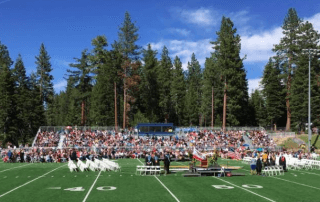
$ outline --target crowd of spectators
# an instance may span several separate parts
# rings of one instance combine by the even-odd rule
[[[172,158],[177,158],[179,159],[191,157],[194,147],[201,152],[205,152],[209,153],[213,151],[219,151],[222,158],[228,158],[231,151],[242,157],[252,155],[246,151],[249,148],[244,146],[244,135],[251,139],[254,147],[269,148],[274,145],[273,141],[268,136],[265,131],[228,131],[224,132],[220,130],[210,131],[212,130],[202,130],[195,132],[189,132],[178,135],[170,136],[138,136],[130,131],[115,132],[114,130],[103,130],[85,131],[73,129],[56,132],[48,131],[42,131],[38,133],[33,147],[29,147],[21,145],[17,148],[13,147],[12,145],[5,149],[0,149],[3,160],[10,162],[62,162],[69,159],[72,151],[75,150],[78,158],[83,160],[87,158],[91,159],[96,158],[110,158],[108,159],[145,157],[149,153],[155,153],[159,156],[163,155],[165,152],[169,152]]]
[[[36,137],[37,137],[35,142],[34,145],[34,146],[39,147],[57,147],[59,142],[60,136],[59,132],[47,131],[39,131]]]
[[[252,145],[256,148],[260,148],[271,147],[271,148],[276,146],[276,143],[274,143],[273,139],[269,137],[266,131],[262,130],[257,130],[253,131],[248,131],[247,134],[248,138],[250,138],[252,142]]]

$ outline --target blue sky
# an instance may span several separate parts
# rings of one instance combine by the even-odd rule
[[[244,63],[249,83],[249,93],[253,88],[257,88],[265,65],[269,57],[273,55],[271,50],[274,44],[278,43],[282,35],[281,28],[285,15],[290,7],[295,7],[301,19],[311,21],[315,28],[320,32],[320,1],[316,0],[301,1],[297,0],[260,0],[251,1],[247,0],[229,1],[196,0],[192,1],[171,1],[167,0],[145,1],[139,1],[133,0],[129,1],[85,0],[0,0],[0,41],[8,47],[11,57],[14,61],[18,54],[22,55],[28,74],[36,70],[35,56],[39,54],[40,43],[44,43],[50,55],[53,68],[54,84],[56,92],[65,89],[66,82],[63,78],[68,68],[68,64],[74,62],[73,57],[80,57],[82,50],[86,48],[91,49],[91,40],[98,35],[105,35],[110,45],[118,36],[118,28],[123,21],[125,11],[129,11],[133,20],[139,28],[140,37],[138,44],[144,47],[149,43],[160,53],[163,46],[166,45],[172,58],[177,54],[181,59],[185,69],[193,51],[203,68],[205,57],[209,57],[213,47],[209,42],[216,39],[216,33],[219,29],[222,16],[230,17],[234,23],[242,40],[241,56],[248,55]]]

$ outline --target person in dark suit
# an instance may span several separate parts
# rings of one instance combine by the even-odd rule
[[[257,171],[257,175],[261,175],[262,166],[262,162],[260,158],[260,154],[258,154],[257,158],[256,169]]]
[[[156,153],[153,158],[154,162],[153,160],[153,165],[158,166],[160,165],[159,157]]]
[[[152,166],[153,164],[153,160],[151,154],[150,153],[146,156],[145,160],[146,164],[146,166]]]
[[[279,165],[282,166],[284,171],[286,171],[286,158],[282,155],[284,154],[282,154],[279,159]]]
[[[167,151],[164,157],[164,160],[165,174],[169,174],[170,171],[169,166],[170,168],[170,160],[171,162],[170,157],[169,151],[168,153]]]
[[[270,166],[275,166],[276,158],[274,154],[273,153],[270,159]]]
[[[71,160],[76,161],[77,161],[77,155],[75,150],[74,148],[71,154]]]
[[[20,151],[20,161],[21,163],[24,162],[24,150],[22,148]]]

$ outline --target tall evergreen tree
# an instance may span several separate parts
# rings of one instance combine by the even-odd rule
[[[308,85],[309,77],[308,79],[309,69],[309,55],[303,54],[300,52],[297,56],[297,60],[294,75],[294,79],[292,82],[292,92],[290,97],[291,101],[292,117],[292,124],[300,129],[302,124],[307,123],[308,117],[308,91],[309,83]],[[319,108],[320,104],[319,85],[318,87],[317,76],[319,73],[320,67],[319,56],[311,55],[310,60],[311,58],[311,117],[313,125],[319,125],[319,120],[317,116],[320,112]],[[299,38],[299,43],[298,43],[300,50],[305,49],[315,49],[319,48],[317,44],[319,42],[320,36],[314,29],[311,23],[306,22],[301,24],[299,31],[300,31]]]
[[[46,49],[43,43],[42,43],[40,47],[40,51],[39,56],[35,56],[36,60],[35,64],[37,65],[37,73],[40,90],[40,99],[43,103],[45,105],[48,103],[50,103],[53,97],[54,92],[52,80],[53,80],[53,76],[51,75],[52,67],[50,61],[51,58],[46,50]]]
[[[280,62],[285,63],[285,65],[281,65],[283,74],[284,74],[286,86],[286,97],[287,117],[286,130],[291,130],[291,110],[290,103],[291,87],[293,75],[292,76],[293,67],[296,62],[296,54],[299,50],[297,43],[294,41],[298,39],[298,28],[300,27],[302,20],[298,16],[296,11],[294,8],[290,8],[284,20],[282,27],[284,36],[281,39],[279,44],[275,45],[273,51],[276,52],[276,59],[282,61]]]
[[[210,58],[206,58],[204,71],[203,74],[202,97],[202,101],[201,110],[206,119],[206,123],[208,121],[213,128],[217,123],[217,125],[221,125],[222,110],[223,98],[223,91],[220,89],[223,89],[223,84],[221,81],[221,74],[222,74],[221,70],[217,64],[217,59],[215,55],[216,54],[212,54]],[[213,107],[212,109],[212,105],[213,103]]]
[[[88,55],[87,50],[83,50],[81,54],[81,58],[73,58],[75,59],[77,63],[70,64],[70,67],[76,68],[78,70],[69,70],[71,69],[66,70],[70,73],[70,76],[74,78],[76,83],[76,87],[79,93],[76,97],[81,101],[81,124],[82,126],[86,125],[86,120],[89,108],[90,104],[90,98],[92,87],[92,67],[90,63]]]
[[[141,73],[140,92],[140,98],[141,102],[140,106],[140,110],[146,117],[149,121],[153,122],[157,121],[157,120],[159,113],[158,107],[159,105],[159,96],[157,78],[157,69],[158,61],[156,57],[158,51],[152,50],[150,43],[148,46],[146,50],[143,50],[143,56],[142,60],[144,63]]]
[[[16,104],[16,111],[17,121],[20,138],[24,144],[25,143],[27,142],[30,137],[31,139],[34,134],[32,133],[36,131],[34,131],[30,130],[31,126],[30,122],[32,119],[31,115],[33,110],[34,110],[34,107],[30,101],[32,99],[31,94],[29,79],[26,75],[26,70],[20,54],[19,54],[14,66],[13,73],[13,77],[15,84],[15,92],[14,97]]]
[[[81,125],[81,100],[79,100],[79,90],[80,89],[76,88],[78,81],[77,83],[77,78],[76,78],[71,75],[69,75],[67,79],[66,95],[65,99],[66,99],[65,103],[66,103],[67,112],[66,121],[64,125]]]
[[[272,128],[275,124],[279,125],[281,117],[286,117],[285,110],[285,89],[283,84],[282,83],[282,79],[280,63],[276,61],[274,63],[270,57],[269,61],[265,67],[261,83],[263,88],[262,92],[265,99],[267,115],[266,120],[268,126],[269,124]]]
[[[202,92],[201,94],[202,82],[202,77],[201,68],[199,63],[196,58],[194,52],[191,57],[191,62],[188,62],[188,68],[187,85],[186,102],[186,110],[188,119],[188,123],[194,125],[198,125],[199,123],[199,118],[201,114],[200,115],[201,100]]]
[[[138,69],[140,66],[139,60],[140,52],[140,47],[136,43],[139,38],[138,32],[137,34],[138,29],[135,24],[131,20],[130,14],[126,11],[124,21],[119,29],[118,35],[119,39],[119,42],[115,44],[123,56],[124,60],[123,60],[121,77],[123,81],[123,100],[124,104],[123,105],[123,128],[125,128],[129,121],[129,116],[128,112],[132,106],[130,106],[130,102],[135,102],[137,94],[139,77],[138,76]]]
[[[172,104],[174,112],[174,124],[180,126],[186,125],[184,116],[185,108],[186,87],[186,85],[182,67],[182,62],[181,62],[179,57],[177,55],[174,60],[173,67],[174,67],[173,72],[173,74],[171,86],[171,94]]]
[[[29,127],[32,132],[34,136],[41,125],[42,126],[46,125],[44,107],[42,101],[38,98],[40,98],[40,91],[39,82],[38,82],[36,73],[32,72],[29,77],[30,93],[29,95],[31,99],[27,100],[29,101],[29,106],[32,106],[29,117],[30,117],[29,123]]]
[[[217,66],[224,70],[222,72],[222,77],[225,82],[226,80],[227,101],[227,115],[226,119],[228,124],[232,126],[242,125],[246,125],[247,120],[248,108],[248,83],[246,77],[246,72],[243,65],[243,60],[245,59],[240,58],[241,43],[240,37],[237,33],[237,29],[233,27],[234,25],[230,18],[223,17],[222,20],[220,29],[217,33],[218,36],[216,41],[211,43],[215,45],[214,47],[217,60]]]
[[[265,101],[263,97],[262,92],[257,89],[254,89],[256,90],[252,93],[250,98],[249,99],[249,106],[252,107],[253,111],[253,116],[250,118],[253,118],[253,120],[251,120],[254,126],[255,125],[262,126],[266,126],[266,119],[267,121],[266,114],[266,110]]]
[[[2,136],[3,144],[10,142],[15,145],[18,145],[17,127],[15,110],[16,106],[14,96],[14,81],[10,67],[13,63],[9,55],[9,50],[8,52],[7,47],[0,42],[0,99],[0,135]]]
[[[169,53],[168,50],[165,45],[162,50],[160,62],[159,62],[157,74],[158,74],[159,92],[159,100],[160,114],[159,121],[168,121],[168,118],[171,122],[172,117],[170,116],[171,110],[171,98],[170,94],[172,77],[172,65],[171,58],[169,57]]]

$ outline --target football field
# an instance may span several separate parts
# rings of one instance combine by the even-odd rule
[[[234,165],[243,166],[243,169],[233,172],[243,172],[247,176],[235,177],[183,177],[181,172],[173,173],[166,176],[140,176],[135,174],[136,166],[142,165],[143,159],[120,159],[115,161],[121,166],[121,172],[70,172],[66,163],[62,164],[48,163],[23,164],[17,163],[0,163],[0,202],[22,202],[26,201],[35,202],[54,202],[63,201],[70,202],[123,201],[162,201],[171,202],[216,201],[278,201],[280,202],[307,201],[311,202],[320,201],[320,170],[291,170],[284,175],[272,177],[252,176],[249,173],[249,166],[240,162],[228,160],[219,160],[219,165]],[[171,165],[186,165],[189,163],[172,162]]]

